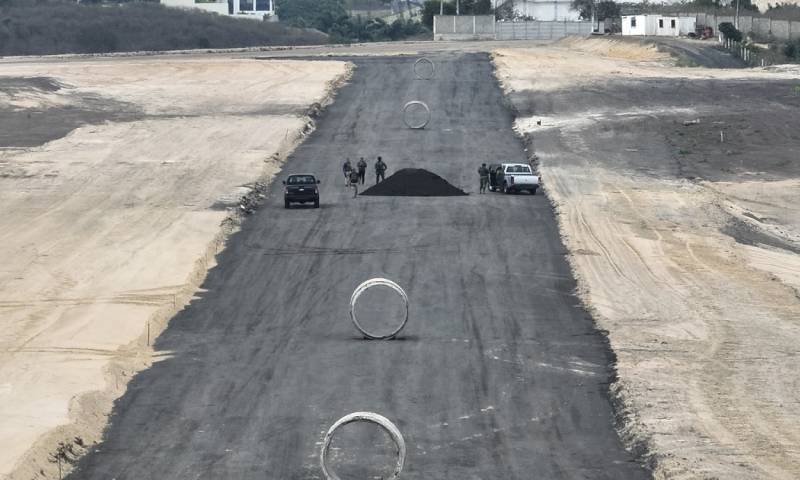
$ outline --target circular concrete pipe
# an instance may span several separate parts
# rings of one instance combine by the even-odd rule
[[[350,315],[353,322],[356,327],[366,338],[379,340],[382,339],[389,339],[395,337],[404,327],[408,320],[408,298],[404,290],[396,283],[390,280],[383,278],[374,278],[361,283],[354,291],[350,300]],[[402,298],[405,309],[403,321],[397,328],[388,334],[384,335],[373,334],[369,332],[360,325],[355,314],[355,306],[361,294],[368,289],[377,286],[382,286],[390,288],[396,292]]]
[[[390,421],[381,415],[370,412],[354,412],[343,417],[333,424],[325,435],[320,457],[320,462],[323,473],[327,480],[341,480],[335,472],[327,466],[327,460],[328,454],[335,431],[339,428],[347,424],[355,422],[368,422],[376,424],[389,434],[396,447],[397,459],[393,473],[387,480],[396,479],[400,475],[405,461],[406,453],[406,448],[404,440],[398,428]]]
[[[430,59],[423,57],[415,61],[413,68],[415,76],[418,80],[432,80],[435,76],[436,68],[434,63]],[[425,75],[427,69],[420,68],[425,64],[429,65],[430,72]]]
[[[421,101],[410,101],[404,105],[403,110],[403,118],[404,122],[408,128],[413,129],[424,129],[431,119],[431,112],[427,104]],[[417,123],[411,123],[408,118],[408,112],[410,107],[421,107],[425,110],[426,114],[424,120]]]

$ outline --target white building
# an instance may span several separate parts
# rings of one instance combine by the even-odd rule
[[[676,16],[653,14],[646,14],[644,15],[634,15],[622,16],[622,34],[627,35],[650,36],[684,36],[695,32],[696,22],[696,17],[692,16]]]
[[[571,0],[513,0],[513,7],[516,13],[523,16],[532,18],[539,21],[580,21],[579,12],[571,8]]]
[[[194,8],[222,15],[226,15],[238,17],[262,19],[265,16],[274,16],[274,0],[160,0],[160,3],[166,6],[182,8]]]

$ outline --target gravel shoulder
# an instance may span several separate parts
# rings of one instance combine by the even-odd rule
[[[798,77],[788,71],[674,68],[653,48],[631,46],[603,39],[590,39],[547,48],[496,51],[497,73],[519,113],[516,125],[535,149],[547,193],[557,210],[559,222],[583,300],[609,339],[617,358],[618,381],[611,387],[616,396],[620,431],[628,443],[652,466],[656,478],[683,479],[714,478],[791,479],[800,477],[800,435],[800,365],[796,346],[800,340],[798,287],[800,218],[794,205],[798,194],[797,150],[800,99],[791,93]]]
[[[120,58],[55,62],[19,61],[3,64],[0,80],[0,203],[4,204],[0,233],[0,418],[0,478],[57,478],[57,465],[51,459],[60,441],[79,454],[98,439],[114,399],[123,394],[132,375],[153,362],[150,346],[168,319],[190,299],[233,227],[231,214],[239,210],[239,199],[253,191],[255,182],[267,182],[308,127],[307,109],[315,102],[325,102],[335,82],[348,72],[344,62],[307,62],[169,58],[160,60]]]

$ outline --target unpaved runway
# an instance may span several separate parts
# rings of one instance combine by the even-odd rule
[[[374,410],[397,422],[410,449],[403,479],[613,479],[646,478],[645,473],[622,448],[612,426],[612,413],[607,394],[612,359],[606,344],[573,294],[575,284],[565,260],[552,209],[543,196],[475,195],[477,161],[492,160],[526,161],[521,144],[511,133],[511,120],[494,80],[488,55],[438,56],[438,79],[428,82],[412,80],[412,58],[357,58],[354,77],[319,121],[317,131],[292,155],[283,172],[310,171],[322,176],[322,209],[282,209],[282,190],[274,186],[265,206],[231,240],[194,302],[175,318],[155,346],[164,358],[135,378],[115,408],[104,442],[80,463],[73,479],[203,478],[270,479],[322,478],[316,459],[324,430],[342,415],[358,410]],[[425,167],[473,193],[467,197],[432,198],[364,197],[353,200],[341,185],[340,166],[344,155],[384,156],[391,172],[402,167]],[[347,314],[347,299],[357,283],[374,276],[386,276],[406,287],[411,301],[411,319],[401,339],[386,342],[364,341],[355,335]],[[406,131],[397,112],[407,100],[428,101],[435,115],[426,131]],[[360,451],[369,434],[352,436]],[[361,457],[350,463],[371,462],[373,457]]]

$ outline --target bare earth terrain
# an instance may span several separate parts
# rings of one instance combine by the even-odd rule
[[[618,380],[614,387],[623,438],[650,462],[658,479],[800,479],[800,263],[800,159],[800,97],[793,93],[798,71],[683,69],[670,66],[668,58],[654,49],[602,39],[568,41],[550,48],[502,49],[494,54],[498,75],[519,114],[516,126],[533,145],[547,192],[559,212],[559,221],[583,298],[601,328],[606,329],[617,360]]]
[[[0,63],[0,182],[0,318],[0,478],[30,478],[45,474],[57,477],[57,465],[46,458],[62,440],[77,453],[98,439],[113,399],[122,394],[131,375],[151,363],[149,341],[153,340],[167,321],[192,296],[231,228],[231,211],[239,211],[239,198],[251,192],[255,181],[268,181],[307,126],[306,112],[312,103],[324,102],[336,82],[349,71],[345,62],[254,61],[217,58],[201,60],[174,58],[125,58],[67,61],[12,61]]]
[[[505,479],[535,468],[550,478],[636,478],[646,474],[630,461],[608,423],[608,349],[577,302],[556,230],[550,206],[539,197],[465,196],[459,211],[442,204],[361,198],[358,211],[338,184],[339,164],[326,156],[387,151],[391,168],[434,164],[458,186],[470,184],[478,155],[525,156],[509,129],[486,57],[462,53],[494,51],[496,74],[518,114],[515,126],[526,137],[555,210],[581,297],[611,342],[618,378],[610,387],[622,440],[662,479],[800,479],[800,186],[800,103],[798,70],[679,68],[657,48],[605,39],[573,39],[549,46],[527,42],[403,43],[155,56],[17,58],[0,60],[0,386],[0,479],[59,478],[53,452],[64,441],[71,459],[86,453],[82,470],[103,479],[122,472],[176,471],[175,477],[262,478],[265,472],[316,478],[316,441],[337,414],[357,403],[397,412],[414,448],[407,473],[411,478],[501,472]],[[277,188],[220,260],[220,267],[200,286],[236,222],[231,219],[243,195],[258,195],[254,182],[269,182],[309,127],[308,106],[325,102],[350,69],[345,61],[291,60],[279,57],[360,56],[361,71],[321,128],[290,161],[289,167],[316,168],[324,178],[323,209],[283,211]],[[347,323],[330,324],[330,298],[348,296],[352,285],[377,272],[420,282],[409,289],[432,313],[405,342],[369,344],[369,362]],[[419,97],[434,104],[434,120],[421,141],[393,123],[402,102]],[[442,63],[440,93],[410,79],[412,58],[366,58],[423,53]],[[513,208],[530,203],[524,214],[539,219],[499,241],[487,229],[489,219],[513,230],[510,218],[472,218],[482,208],[519,217]],[[375,379],[374,366],[398,368],[413,388],[397,390],[392,379]],[[489,306],[499,302],[499,291],[511,291],[521,307],[509,316]],[[93,449],[115,400],[121,397],[103,444]],[[193,300],[173,322],[156,351],[150,347],[170,318]],[[455,327],[435,320],[450,319],[449,310],[464,309]],[[315,280],[281,281],[299,269]],[[511,255],[521,234],[533,247]],[[591,363],[575,363],[574,348],[593,358]],[[300,406],[306,414],[302,422],[284,413]],[[200,422],[217,423],[211,442]],[[210,338],[231,344],[205,349]],[[300,328],[324,330],[306,339]],[[274,312],[270,322],[251,312]],[[534,273],[533,259],[549,268]]]

